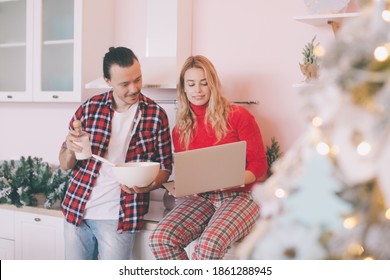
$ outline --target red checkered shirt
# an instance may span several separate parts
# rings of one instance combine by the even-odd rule
[[[161,169],[172,171],[172,157],[170,132],[167,115],[163,109],[152,100],[140,94],[139,101],[139,105],[135,117],[131,140],[126,157],[126,161],[155,161],[161,163]],[[111,133],[111,123],[112,117],[115,112],[112,105],[113,96],[111,91],[92,97],[80,106],[74,115],[70,124],[71,129],[74,118],[81,120],[84,130],[90,134],[90,138],[92,153],[104,157],[107,151]],[[97,178],[102,163],[92,158],[91,159],[78,161],[72,171],[72,175],[62,205],[62,211],[67,221],[77,226],[82,222],[85,207]],[[120,209],[118,215],[118,232],[127,231],[135,232],[141,230],[143,217],[148,212],[149,204],[149,193],[129,194],[121,191],[120,202]]]

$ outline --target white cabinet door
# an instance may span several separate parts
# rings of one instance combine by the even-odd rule
[[[34,259],[45,260],[64,259],[64,222],[63,218],[24,212],[15,212],[15,259],[33,260]]]
[[[74,0],[42,0],[38,1],[34,1],[34,26],[38,27],[34,29],[34,59],[33,84],[34,88],[33,101],[81,101],[80,92],[74,93],[75,72],[74,57],[79,51],[75,42],[80,39],[75,37],[75,15],[78,8]]]
[[[14,213],[12,210],[0,209],[0,259],[3,260],[9,260],[14,259]]]
[[[114,41],[114,3],[110,0],[21,0],[19,1],[0,1],[0,59],[1,63],[0,72],[0,102],[32,101],[37,102],[79,102],[83,100],[84,83],[98,76],[102,76],[102,58]]]
[[[13,240],[15,235],[14,232],[14,210],[0,209],[0,238],[8,239]]]
[[[21,0],[19,1],[0,1],[0,66],[0,102],[32,101],[32,63],[33,27],[32,23],[33,13],[33,1]]]
[[[0,260],[13,260],[14,258],[14,242],[13,240],[1,239],[0,237]]]
[[[34,27],[33,96],[33,101],[40,102],[79,102],[83,100],[84,84],[93,77],[102,76],[102,58],[114,41],[114,3],[110,0],[34,0]]]

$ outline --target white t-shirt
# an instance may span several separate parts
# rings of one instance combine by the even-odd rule
[[[109,164],[102,163],[100,172],[89,199],[86,204],[86,209],[84,215],[84,219],[98,219],[102,220],[107,219],[118,219],[119,208],[120,204],[120,185],[113,176],[112,168]],[[119,113],[118,112],[114,112],[112,120],[112,129],[107,153],[104,157],[115,164],[124,163],[132,135],[134,120],[138,105],[138,102],[130,107],[127,111]]]

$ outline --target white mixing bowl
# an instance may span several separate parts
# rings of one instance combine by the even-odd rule
[[[154,180],[158,173],[160,169],[160,163],[154,162],[126,162],[128,163],[119,164],[113,167],[112,168],[114,176],[118,182],[125,185],[129,187],[135,186],[140,187],[147,187]]]

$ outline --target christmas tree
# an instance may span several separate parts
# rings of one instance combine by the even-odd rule
[[[238,249],[240,258],[267,259],[390,259],[390,173],[386,170],[390,164],[390,22],[389,1],[380,0],[366,6],[357,20],[352,20],[340,29],[334,44],[327,50],[321,60],[321,76],[309,87],[302,89],[301,98],[308,125],[307,130],[297,142],[272,166],[273,175],[263,183],[257,185],[254,190],[254,198],[262,207],[262,212],[255,229],[242,243]]]

